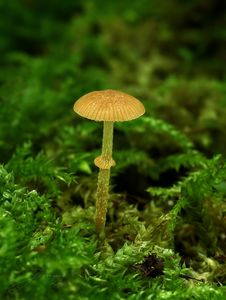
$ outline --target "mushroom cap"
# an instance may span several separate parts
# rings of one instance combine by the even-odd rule
[[[95,91],[91,92],[79,98],[75,103],[73,108],[76,113],[86,118],[97,121],[126,121],[138,118],[139,117],[144,114],[145,110],[144,106],[139,100],[132,96],[122,92],[114,90],[108,89],[109,90]]]

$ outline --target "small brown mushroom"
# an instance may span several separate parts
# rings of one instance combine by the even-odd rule
[[[113,125],[115,121],[128,121],[139,117],[145,113],[145,109],[142,103],[137,99],[125,93],[118,91],[108,89],[110,90],[97,91],[91,92],[83,96],[76,101],[74,105],[74,111],[78,114],[86,118],[97,121],[104,121],[104,127],[102,149],[102,154],[94,160],[95,165],[99,168],[99,171],[96,200],[96,228],[98,232],[101,232],[105,226],[107,207],[108,199],[109,195],[108,195],[110,175],[110,168],[116,164],[112,157],[113,139]]]

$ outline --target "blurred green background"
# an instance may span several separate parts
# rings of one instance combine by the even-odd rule
[[[26,0],[12,1],[0,0],[1,17],[0,22],[0,60],[1,68],[0,81],[1,85],[0,102],[0,158],[3,163],[8,160],[17,147],[30,139],[36,151],[62,135],[66,125],[75,125],[76,121],[72,111],[72,105],[78,97],[89,91],[108,88],[118,89],[131,94],[144,102],[148,114],[161,118],[173,124],[188,135],[202,151],[209,155],[220,152],[225,154],[224,132],[226,103],[225,94],[226,29],[225,18],[226,4],[221,0],[158,1],[154,0],[120,1],[90,1]]]

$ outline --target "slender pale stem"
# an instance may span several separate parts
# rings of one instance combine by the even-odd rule
[[[96,228],[98,232],[99,232],[103,231],[105,226],[107,209],[109,194],[110,169],[111,168],[105,169],[101,169],[100,167],[98,178],[97,190],[96,199]],[[109,161],[112,159],[113,137],[113,123],[108,121],[104,122],[103,138],[102,147],[102,153],[101,155],[103,159]]]
[[[100,169],[99,172],[98,178],[98,182],[96,198],[96,230],[99,232],[103,231],[105,226],[107,209],[109,195],[108,191],[109,191],[110,171],[110,169]]]
[[[102,150],[102,155],[104,159],[109,160],[112,158],[113,139],[113,125],[114,123],[109,121],[105,121],[104,124],[103,133]]]

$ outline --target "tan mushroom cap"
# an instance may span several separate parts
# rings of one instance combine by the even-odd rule
[[[86,118],[97,121],[126,121],[138,118],[139,117],[144,114],[145,110],[144,106],[139,100],[134,97],[120,91],[113,90],[107,89],[109,90],[95,91],[91,92],[81,97],[75,102],[74,107],[74,111],[80,115]]]

